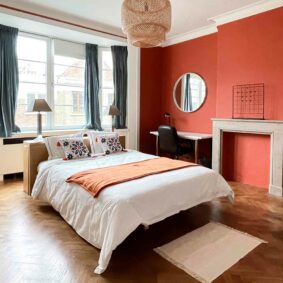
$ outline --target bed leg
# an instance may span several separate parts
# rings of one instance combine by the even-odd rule
[[[143,225],[143,227],[145,231],[149,229],[149,225]]]
[[[233,204],[235,197],[234,192],[232,195],[231,193],[228,197],[228,198],[231,204],[232,202]]]
[[[97,266],[94,271],[94,273],[99,275],[102,274],[105,270],[105,269],[98,266]]]

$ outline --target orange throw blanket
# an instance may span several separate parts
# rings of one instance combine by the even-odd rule
[[[109,186],[129,181],[151,175],[170,171],[192,166],[197,166],[197,164],[166,158],[161,157],[143,161],[125,164],[103,168],[93,169],[88,170],[77,173],[69,177],[65,182],[73,182],[79,185],[89,192],[93,197],[97,197],[100,192],[105,188]]]

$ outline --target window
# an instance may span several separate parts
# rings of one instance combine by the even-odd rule
[[[84,98],[85,49],[85,45],[61,40],[21,33],[18,38],[17,53],[18,51],[19,75],[20,80],[16,116],[16,123],[23,131],[36,130],[37,120],[35,113],[28,113],[29,105],[37,98],[45,98],[53,111],[49,113],[43,113],[43,129],[76,129],[84,127],[85,123]],[[102,127],[107,128],[111,127],[112,122],[111,118],[108,114],[110,105],[113,103],[114,97],[112,54],[110,48],[99,48],[100,93],[99,96]]]
[[[36,116],[33,114],[27,113],[28,107],[33,101],[36,98],[42,98],[47,99],[47,58],[48,40],[26,37],[19,36],[17,50],[18,55],[19,77],[19,89],[16,116],[16,124],[22,128],[27,130],[36,128]],[[47,124],[47,119],[46,115],[43,115],[42,122],[43,127],[46,128]]]
[[[30,104],[37,98],[42,98],[46,99],[53,111],[50,113],[43,113],[43,129],[82,128],[85,124],[84,101],[84,79],[85,51],[84,44],[78,44],[65,41],[52,39],[45,37],[29,35],[30,34],[20,34],[18,38],[18,43],[17,47],[19,70],[19,90],[16,115],[16,124],[20,127],[22,131],[36,130],[37,120],[35,113],[28,112]]]
[[[84,101],[83,101],[84,99],[83,92],[79,91],[74,91],[72,92],[73,98],[73,113],[75,114],[77,114],[75,113],[80,114],[84,112]]]
[[[101,72],[100,80],[101,84],[100,95],[100,108],[102,128],[110,128],[112,125],[112,117],[108,115],[110,105],[112,105],[114,101],[114,96],[113,73],[113,68],[112,53],[110,49],[108,48],[100,48],[99,51],[100,64],[99,65]]]
[[[79,127],[85,124],[84,101],[84,70],[85,60],[68,57],[60,56],[55,55],[54,72],[54,123],[55,127]]]

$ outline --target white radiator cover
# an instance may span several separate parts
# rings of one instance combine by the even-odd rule
[[[3,143],[4,139],[0,139],[0,178],[3,178],[3,175],[16,173],[23,172],[23,145],[22,143],[16,144],[12,144],[4,145]]]

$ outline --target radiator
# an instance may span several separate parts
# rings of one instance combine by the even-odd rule
[[[0,141],[0,180],[2,179],[3,180],[4,175],[23,172],[23,140],[21,139],[11,139],[1,138]]]

